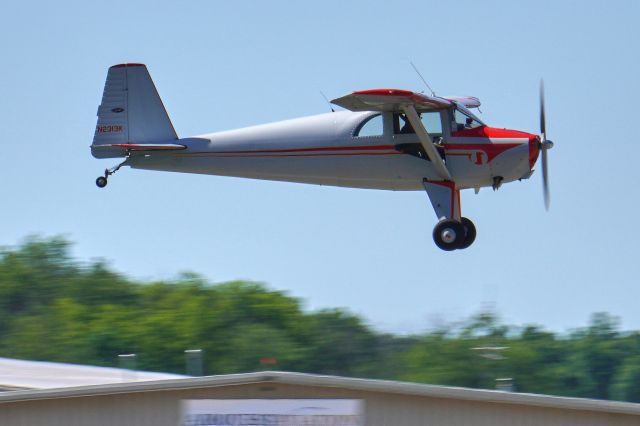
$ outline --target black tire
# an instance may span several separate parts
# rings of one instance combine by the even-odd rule
[[[433,233],[433,238],[436,245],[441,249],[447,251],[458,249],[464,240],[466,235],[464,226],[460,222],[450,219],[441,220],[434,228]]]
[[[96,184],[99,188],[103,188],[107,185],[108,181],[104,176],[101,176],[96,179]]]
[[[461,217],[461,223],[465,230],[465,237],[461,244],[458,248],[461,249],[465,249],[472,245],[476,238],[476,230],[475,226],[471,220],[465,217]]]

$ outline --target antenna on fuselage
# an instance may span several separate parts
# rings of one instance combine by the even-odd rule
[[[410,64],[423,82],[435,98],[436,94],[433,90],[429,85],[420,72],[411,60],[410,63]]]
[[[320,93],[325,100],[328,104],[331,110],[331,112],[335,112],[335,111],[332,105],[329,100],[326,96],[321,90]]]

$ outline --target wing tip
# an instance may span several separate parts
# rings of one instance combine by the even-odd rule
[[[393,89],[385,88],[383,89],[376,89],[362,90],[353,92],[353,95],[364,95],[385,96],[399,96],[408,97],[414,95],[414,92],[400,89]]]

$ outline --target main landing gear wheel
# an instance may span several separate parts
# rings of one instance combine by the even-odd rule
[[[436,245],[441,249],[447,251],[451,251],[459,248],[464,241],[466,237],[465,229],[461,222],[450,219],[446,219],[439,222],[435,227],[433,231],[433,238]]]
[[[461,244],[458,248],[463,249],[467,248],[472,245],[475,240],[476,236],[476,230],[475,226],[471,220],[465,217],[461,217],[461,224],[463,225],[465,232],[465,237]]]
[[[452,219],[446,219],[439,222],[435,227],[433,233],[434,242],[441,250],[450,251],[457,249],[465,249],[472,245],[476,237],[476,228],[472,221],[465,217],[462,217],[460,222]]]

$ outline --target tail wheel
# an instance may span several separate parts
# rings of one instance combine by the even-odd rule
[[[464,241],[466,237],[465,227],[460,222],[450,219],[446,219],[439,222],[435,227],[433,231],[433,238],[436,245],[441,249],[447,251],[451,251],[459,248]]]
[[[458,248],[463,249],[467,248],[472,245],[475,240],[476,236],[476,230],[475,226],[471,220],[465,217],[461,217],[461,223],[464,228],[465,232],[465,237],[461,244]]]
[[[104,188],[107,184],[108,182],[106,177],[102,176],[101,176],[96,179],[96,185],[100,188]]]

